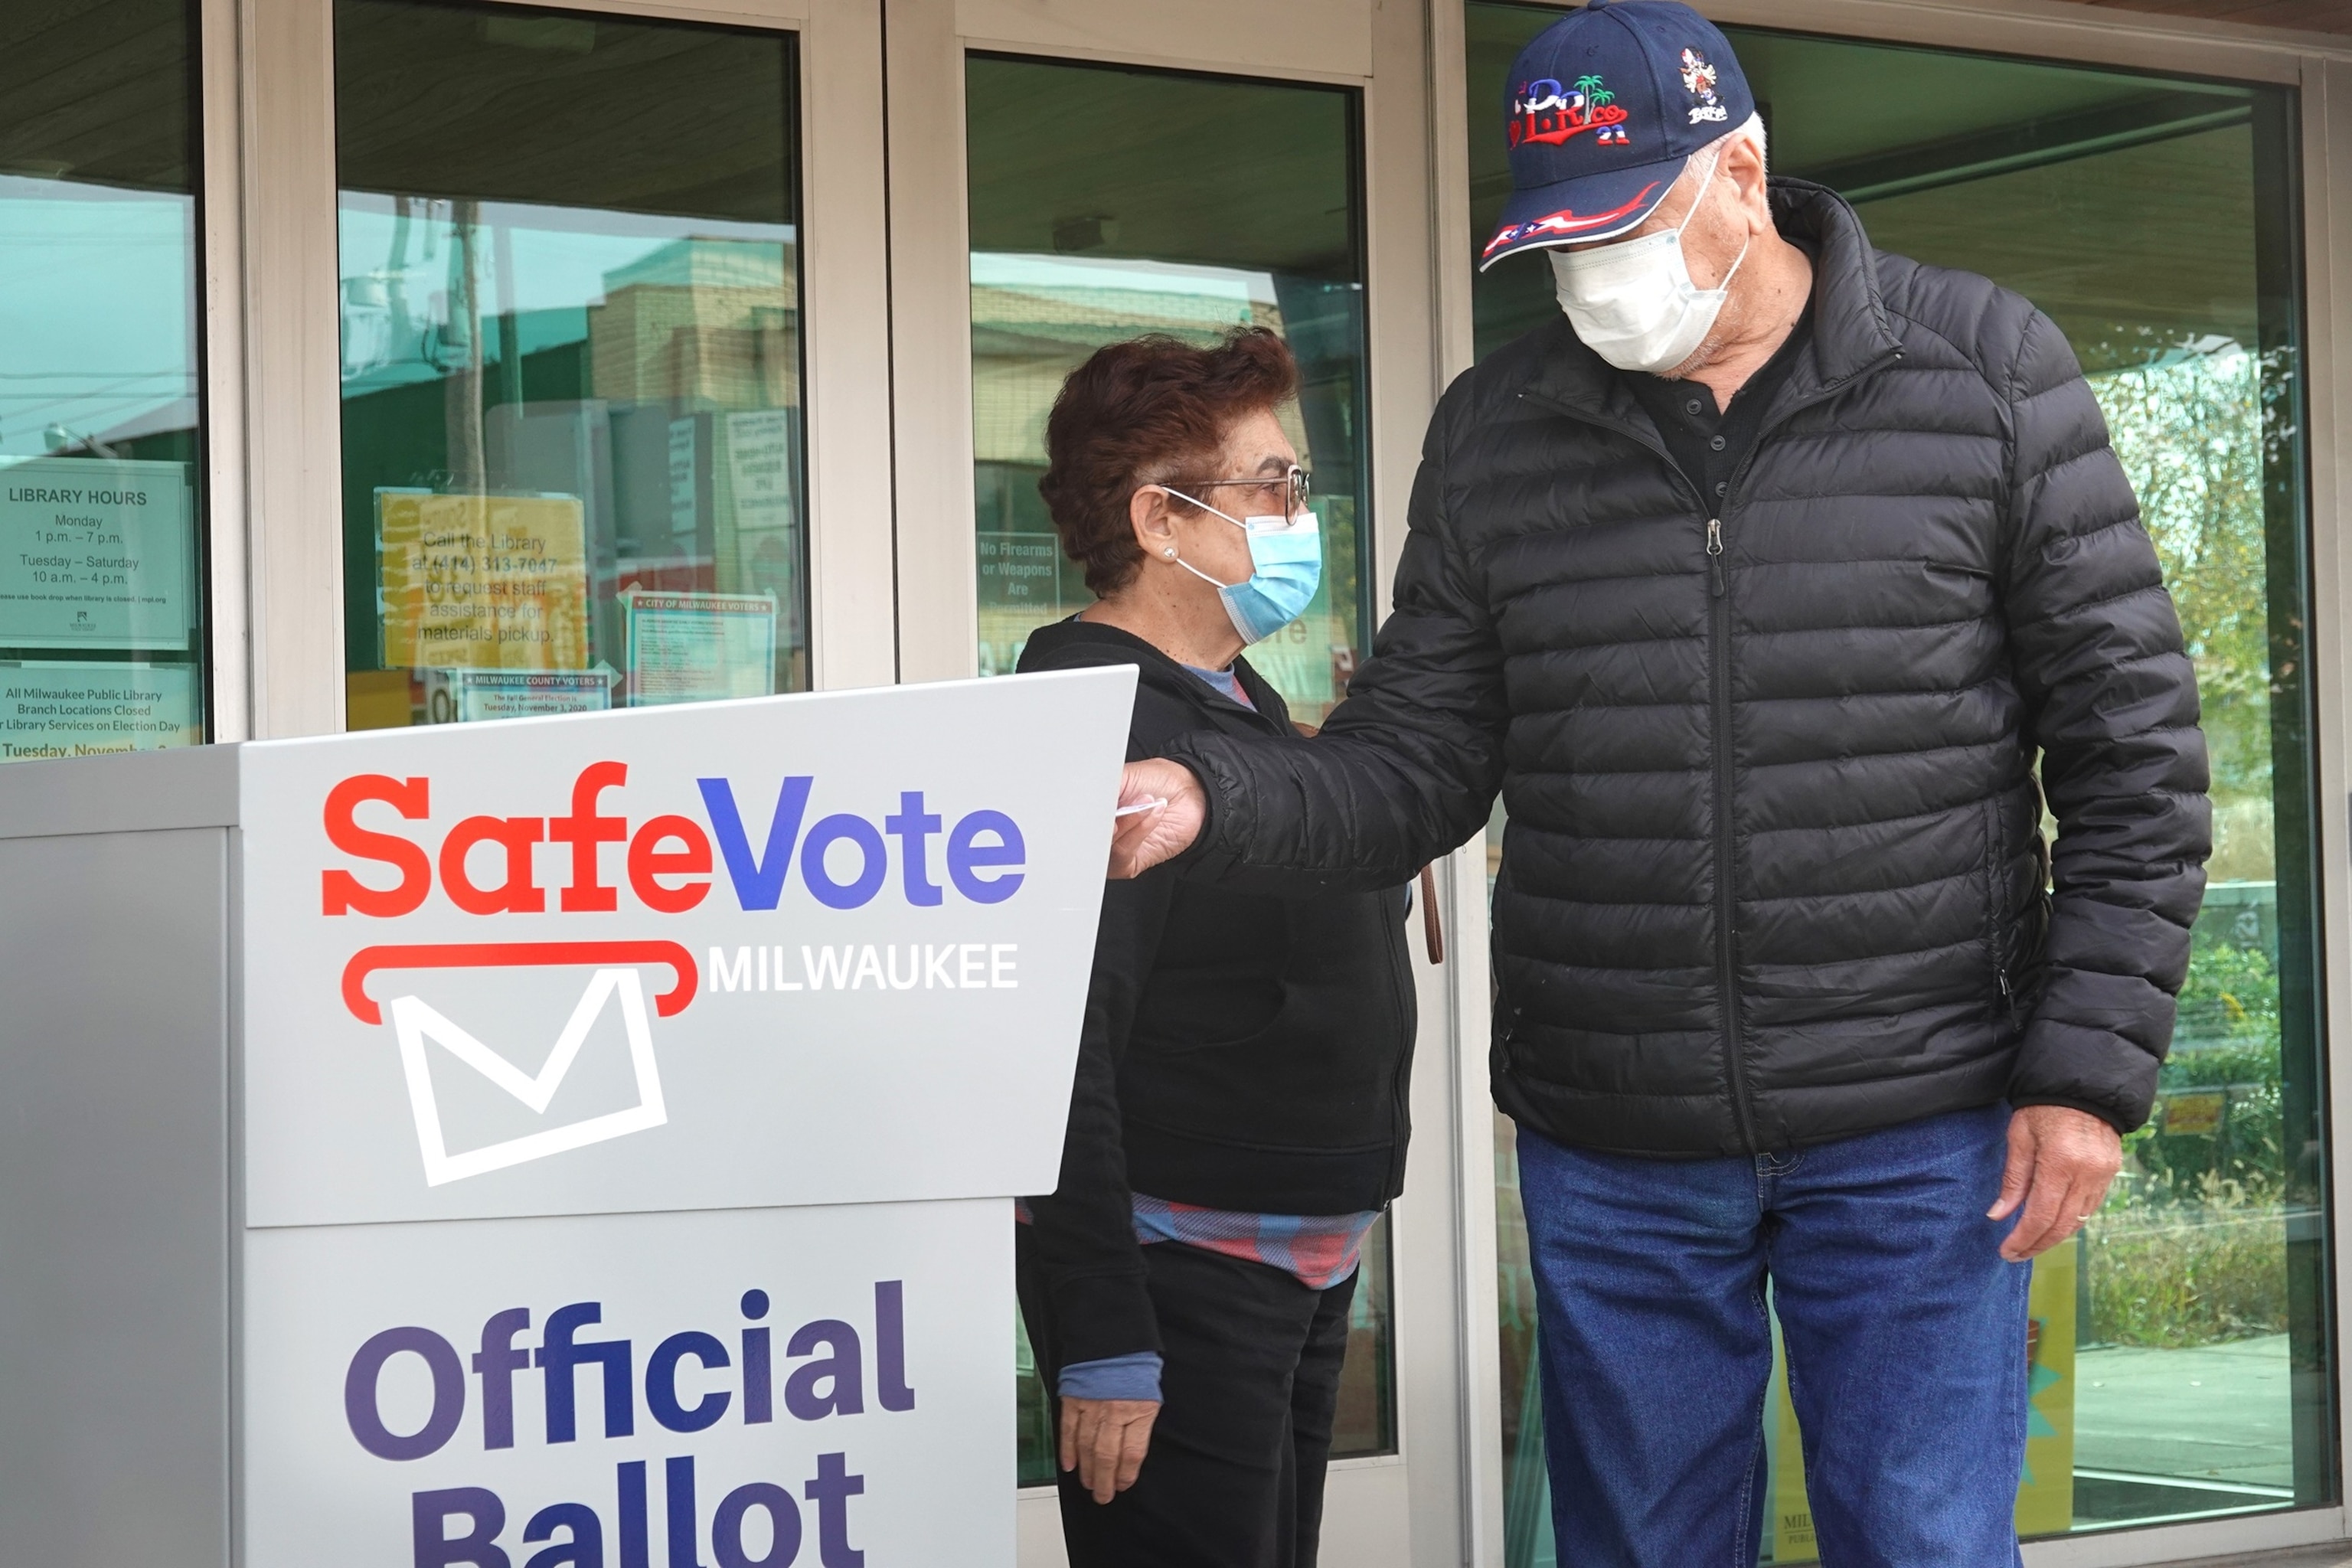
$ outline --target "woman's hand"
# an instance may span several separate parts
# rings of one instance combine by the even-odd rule
[[[1063,1471],[1075,1470],[1097,1504],[1105,1504],[1134,1484],[1149,1448],[1150,1431],[1160,1406],[1158,1401],[1114,1399],[1097,1400],[1066,1396],[1062,1399],[1059,1433],[1059,1466]]]

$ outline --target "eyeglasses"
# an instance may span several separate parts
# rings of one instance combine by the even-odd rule
[[[1267,514],[1276,510],[1275,501],[1280,500],[1279,514],[1286,518],[1295,516],[1307,507],[1311,481],[1309,474],[1297,466],[1293,464],[1281,478],[1253,478],[1217,479],[1201,482],[1191,487],[1196,490],[1244,487],[1256,490],[1259,494],[1250,499],[1261,504]],[[1244,515],[1255,515],[1246,504],[1243,508]]]

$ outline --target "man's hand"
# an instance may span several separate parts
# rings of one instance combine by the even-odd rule
[[[1059,1465],[1062,1471],[1077,1470],[1081,1481],[1099,1505],[1133,1485],[1148,1450],[1150,1432],[1160,1405],[1159,1401],[1063,1397],[1059,1428]]]
[[[1987,1215],[1997,1222],[2023,1207],[2023,1212],[2000,1250],[2009,1261],[2024,1261],[2068,1239],[2098,1210],[2122,1163],[2121,1139],[2113,1127],[2100,1118],[2068,1107],[2038,1104],[2014,1111],[2008,1131],[2008,1155],[1999,1200]]]
[[[1159,800],[1165,805],[1117,819],[1108,875],[1116,879],[1129,879],[1183,852],[1194,843],[1205,821],[1206,806],[1202,785],[1191,770],[1179,763],[1162,759],[1148,759],[1125,765],[1119,804],[1122,807]]]

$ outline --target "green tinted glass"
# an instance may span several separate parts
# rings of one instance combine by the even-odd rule
[[[205,739],[197,204],[195,182],[194,10],[185,0],[58,0],[0,14],[0,761],[161,748]]]
[[[1928,262],[1980,272],[2028,296],[2063,327],[2089,374],[2166,570],[2197,668],[2214,774],[2216,854],[2154,1123],[2127,1139],[2126,1173],[2082,1238],[2036,1265],[2032,1434],[2017,1517],[2025,1535],[2322,1505],[2336,1498],[2328,1393],[2309,713],[2294,93],[2280,89],[1728,28],[1767,122],[1774,173],[1815,180],[1848,196],[1877,245]],[[1499,1184],[1509,1562],[1550,1563],[1524,1225],[1507,1154]],[[1475,3],[1468,7],[1473,248],[1490,233],[1508,184],[1498,108],[1511,58],[1558,11]],[[1521,256],[1480,277],[1473,298],[1480,353],[1557,318],[1548,267]],[[1777,1562],[1811,1561],[1815,1553],[1786,1396],[1777,1393],[1766,1433],[1776,1460],[1765,1542]]]
[[[1101,345],[1156,331],[1203,345],[1237,325],[1266,325],[1283,333],[1301,364],[1302,396],[1280,416],[1313,481],[1310,503],[1323,528],[1323,583],[1305,615],[1247,654],[1307,722],[1318,721],[1335,702],[1366,641],[1369,583],[1360,568],[1365,505],[1363,278],[1357,94],[1338,89],[973,56],[967,69],[981,672],[1010,672],[1032,627],[1081,610],[1094,596],[1061,547],[1035,485],[1045,468],[1044,421],[1065,375]]]
[[[791,36],[394,0],[340,0],[336,7],[341,280],[346,659],[349,724],[363,728],[767,694],[807,686],[793,41]]]

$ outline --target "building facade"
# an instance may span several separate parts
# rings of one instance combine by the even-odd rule
[[[1251,657],[1309,718],[1335,703],[1385,606],[1423,421],[1448,378],[1554,309],[1540,261],[1475,267],[1503,195],[1506,69],[1558,8],[1516,0],[16,0],[0,32],[0,760],[1003,673],[1034,627],[1087,602],[1037,498],[1045,414],[1062,375],[1097,346],[1149,331],[1200,341],[1244,322],[1280,330],[1305,372],[1289,432],[1312,468],[1328,574],[1307,615]],[[1707,0],[1755,85],[1777,169],[1842,191],[1880,245],[2015,287],[2057,320],[2089,373],[2168,570],[2199,667],[2215,763],[2216,860],[2160,1104],[2104,1214],[2036,1272],[2030,1448],[2018,1513],[2035,1568],[2158,1562],[2346,1537],[2333,1217],[2352,1177],[2328,1131],[2351,1101],[2352,865],[2342,847],[2352,685],[2340,501],[2352,465],[2352,13],[2336,0],[2075,5],[2046,0]],[[1531,1567],[1551,1562],[1512,1135],[1486,1096],[1486,894],[1507,823],[1442,867],[1443,944],[1417,959],[1422,1028],[1409,1187],[1366,1251],[1326,1528],[1328,1562]],[[1814,1560],[1792,1415],[1775,1392],[1766,1542],[1775,1563]],[[1015,1487],[1050,1478],[1042,1394],[1010,1324],[1023,1398]],[[1024,1563],[1059,1561],[1052,1501],[1024,1499]],[[1597,77],[1562,89],[1583,113],[1611,93]]]

